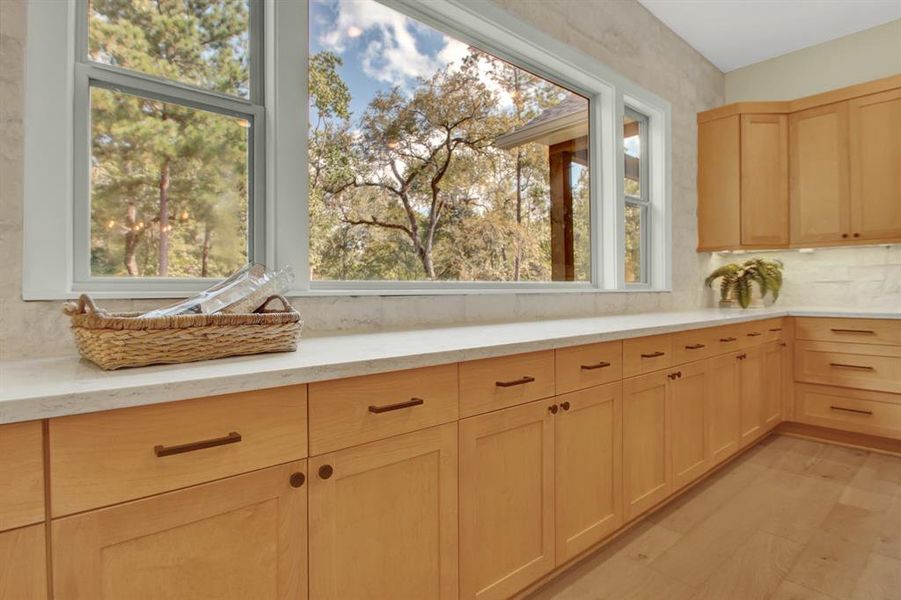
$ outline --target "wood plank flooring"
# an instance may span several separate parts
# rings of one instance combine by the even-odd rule
[[[901,458],[786,436],[772,436],[713,476],[533,594],[533,600],[901,600]]]

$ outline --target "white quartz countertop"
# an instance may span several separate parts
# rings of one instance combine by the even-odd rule
[[[896,311],[809,308],[717,309],[633,314],[426,329],[302,338],[297,352],[239,357],[179,365],[164,365],[107,372],[75,356],[0,362],[0,424],[47,418],[297,384],[605,341],[784,316],[819,316],[864,318],[901,319],[901,307]]]

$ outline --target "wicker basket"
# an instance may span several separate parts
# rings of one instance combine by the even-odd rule
[[[242,355],[296,350],[302,326],[299,313],[281,295],[271,296],[255,313],[245,314],[183,315],[154,318],[137,318],[142,313],[109,313],[99,309],[88,295],[82,295],[77,302],[67,303],[63,311],[71,317],[71,325],[77,348],[82,356],[106,370],[155,364],[181,363]],[[268,310],[268,306],[275,299],[282,303],[282,310]]]

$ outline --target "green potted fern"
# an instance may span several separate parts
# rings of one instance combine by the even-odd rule
[[[716,280],[720,278],[720,306],[732,306],[737,302],[742,308],[755,307],[762,307],[765,296],[770,292],[774,302],[778,297],[782,286],[783,278],[782,273],[783,263],[778,260],[768,260],[754,257],[740,264],[732,263],[721,266],[714,270],[705,280],[705,284],[711,288]],[[759,293],[755,293],[755,285]]]

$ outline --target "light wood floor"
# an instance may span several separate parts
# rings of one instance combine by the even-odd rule
[[[530,600],[610,599],[615,600],[865,600],[901,599],[901,458],[788,437],[773,436],[597,553],[539,590]]]

